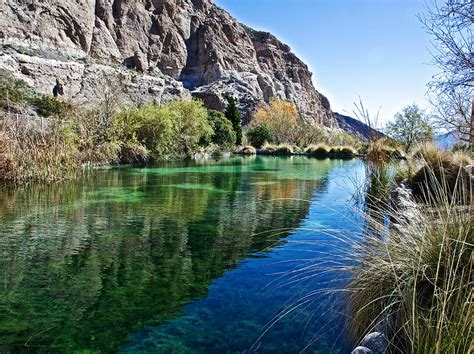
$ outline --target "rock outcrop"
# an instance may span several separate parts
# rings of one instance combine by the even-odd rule
[[[233,95],[239,102],[239,107],[247,120],[255,107],[273,97],[292,101],[299,109],[303,120],[331,126],[335,124],[328,100],[314,88],[311,73],[306,65],[292,53],[289,47],[270,34],[253,30],[239,23],[225,11],[213,4],[211,0],[27,0],[0,0],[0,38],[2,42],[0,52],[0,67],[29,82],[39,91],[50,92],[58,75],[64,83],[67,98],[94,100],[95,92],[100,91],[100,77],[105,74],[121,80],[132,102],[157,102],[190,93],[202,99],[211,108],[222,110],[225,106],[226,96]]]

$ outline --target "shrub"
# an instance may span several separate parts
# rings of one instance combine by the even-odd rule
[[[223,148],[232,148],[236,143],[237,138],[231,122],[221,112],[210,110],[208,113],[208,117],[210,125],[213,129],[213,133],[210,139],[211,142]]]
[[[329,134],[329,135],[327,139],[329,145],[334,146],[352,146],[356,145],[356,139],[351,135],[345,132],[341,131],[339,131]]]
[[[267,141],[268,143],[272,142],[272,137],[270,129],[264,124],[260,124],[249,128],[246,135],[251,145],[255,147],[256,148],[261,148]]]
[[[325,142],[328,140],[328,134],[323,126],[318,124],[308,124],[302,121],[298,121],[297,125],[294,128],[294,133],[295,139],[291,143],[295,144],[301,147],[305,147],[314,144]]]
[[[389,162],[390,158],[390,154],[385,145],[384,140],[380,139],[373,142],[371,142],[368,147],[367,152],[367,160],[372,163],[377,164],[385,164]]]
[[[228,105],[226,109],[225,115],[227,118],[232,124],[234,131],[236,135],[236,144],[241,146],[242,142],[242,125],[241,116],[236,103],[235,99],[232,97],[228,97]]]
[[[9,117],[5,116],[4,130],[0,134],[0,180],[16,183],[23,183],[29,181],[56,181],[75,177],[80,169],[81,165],[77,136],[69,121],[53,120],[47,130],[41,130],[34,126],[25,126],[19,131],[14,123],[8,121]]]
[[[261,151],[261,153],[266,154],[271,154],[275,153],[278,147],[278,145],[272,144],[267,142],[262,146]]]
[[[306,153],[310,155],[326,155],[329,153],[330,149],[327,145],[323,144],[319,144],[317,145],[312,145],[308,146],[305,150]]]
[[[37,112],[40,116],[47,117],[64,113],[71,108],[70,104],[57,98],[50,96],[44,95],[34,99],[33,103],[36,108]]]
[[[114,131],[125,150],[132,147],[135,152],[143,152],[143,156],[148,155],[154,160],[189,157],[198,150],[202,141],[209,141],[213,133],[208,117],[207,110],[203,107],[202,102],[195,100],[183,100],[173,102],[160,106],[151,104],[143,106],[126,109],[119,113],[114,120]],[[131,151],[123,151],[122,156],[135,156]]]
[[[7,108],[11,103],[20,104],[32,103],[37,96],[36,92],[24,81],[19,79],[15,79],[10,73],[7,73],[2,70],[0,73],[0,107]]]
[[[465,195],[470,188],[470,176],[463,167],[467,166],[470,162],[469,158],[462,154],[454,154],[449,152],[436,149],[433,145],[429,144],[418,150],[415,154],[415,158],[419,159],[423,165],[413,176],[409,181],[411,187],[415,195],[423,198],[429,195],[437,200],[440,197],[434,192],[440,189],[444,191],[444,197],[450,200],[455,197],[455,192],[462,187]]]

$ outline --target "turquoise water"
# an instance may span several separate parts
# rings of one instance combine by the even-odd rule
[[[196,353],[297,353],[306,348],[308,352],[342,353],[348,350],[345,328],[345,301],[340,293],[325,290],[343,288],[345,274],[323,270],[318,264],[331,269],[341,264],[341,249],[348,246],[332,236],[330,229],[348,233],[356,230],[360,222],[352,211],[353,181],[364,173],[361,161],[322,160],[299,157],[241,157],[225,159],[163,164],[152,168],[123,168],[100,171],[77,182],[0,190],[0,352],[119,352]]]

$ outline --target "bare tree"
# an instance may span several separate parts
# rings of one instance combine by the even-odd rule
[[[474,145],[474,102],[473,98],[474,88],[474,0],[445,0],[442,4],[437,0],[433,0],[424,15],[418,16],[423,24],[425,29],[433,38],[434,51],[432,53],[434,64],[441,69],[440,73],[434,76],[429,85],[430,90],[435,94],[435,118],[442,127],[456,131],[461,139],[468,141],[472,149]]]
[[[471,133],[472,110],[474,107],[471,101],[472,92],[468,88],[458,87],[457,89],[451,90],[439,95],[436,95],[431,101],[433,109],[431,113],[432,119],[436,124],[436,128],[446,129],[451,132],[455,132],[457,139],[469,145]]]

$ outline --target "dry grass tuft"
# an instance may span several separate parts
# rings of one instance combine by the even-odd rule
[[[311,145],[306,148],[305,151],[308,155],[325,155],[329,154],[330,148],[328,145],[324,144],[319,144],[315,145]]]
[[[289,155],[294,153],[294,149],[292,145],[288,144],[281,144],[277,146],[275,152],[277,154]]]
[[[413,157],[423,166],[409,179],[409,182],[414,194],[419,197],[429,195],[437,200],[443,197],[447,197],[449,201],[456,196],[456,189],[464,188],[463,194],[457,193],[457,195],[467,195],[471,189],[470,180],[470,176],[464,168],[472,162],[469,156],[463,153],[454,153],[446,151],[442,151],[429,144],[417,150]],[[446,195],[438,195],[439,190],[444,191]],[[467,201],[456,201],[464,203]]]
[[[240,154],[249,155],[254,155],[258,152],[256,150],[253,146],[247,145],[249,146],[244,146],[239,152]]]

